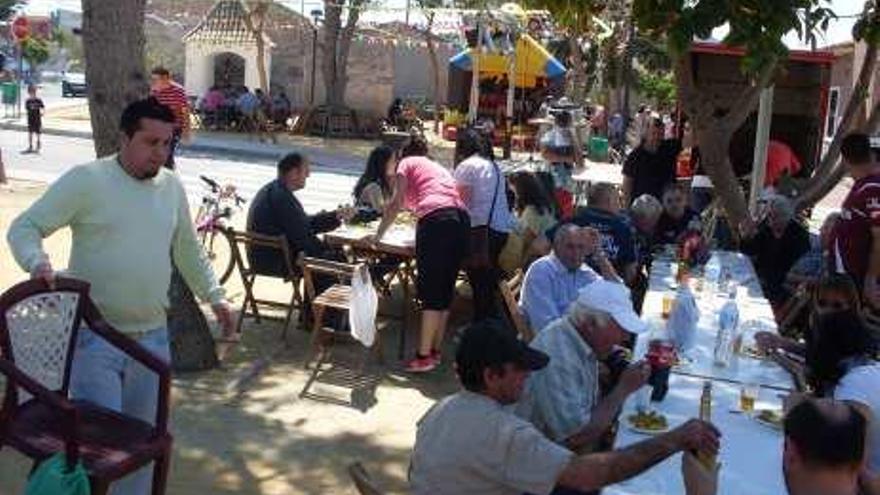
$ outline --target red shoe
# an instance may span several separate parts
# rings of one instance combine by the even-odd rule
[[[423,373],[431,371],[437,367],[437,363],[432,356],[424,357],[417,356],[406,363],[404,368],[406,372],[415,373]]]

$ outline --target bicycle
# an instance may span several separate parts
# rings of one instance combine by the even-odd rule
[[[209,191],[204,194],[194,222],[199,240],[205,250],[220,284],[225,284],[231,275],[234,268],[234,258],[232,254],[234,247],[228,233],[230,227],[226,224],[232,217],[234,209],[241,209],[246,200],[237,194],[235,186],[230,184],[221,187],[216,181],[200,175],[200,179],[205,183]],[[215,243],[218,233],[225,242]]]

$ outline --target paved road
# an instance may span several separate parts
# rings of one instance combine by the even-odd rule
[[[43,135],[43,150],[41,154],[21,154],[20,150],[27,148],[27,133],[3,130],[0,134],[0,144],[7,174],[12,178],[45,182],[51,182],[71,167],[94,159],[94,152],[91,141],[85,139]],[[250,160],[244,161],[238,159],[208,154],[187,153],[177,158],[178,170],[185,185],[191,203],[196,204],[204,191],[199,175],[206,175],[223,184],[234,183],[242,196],[251,199],[261,186],[275,177],[275,163],[269,160],[261,161]],[[357,178],[354,174],[315,167],[305,189],[297,193],[307,211],[315,211],[334,208],[342,203],[351,202],[351,192]]]

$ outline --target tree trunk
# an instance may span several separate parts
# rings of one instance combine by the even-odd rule
[[[117,152],[119,147],[119,120],[122,112],[129,103],[145,97],[148,93],[144,62],[144,16],[145,0],[82,0],[83,16],[82,33],[86,66],[86,76],[89,83],[88,97],[94,144],[97,156],[101,157]],[[170,303],[168,327],[174,357],[173,366],[178,370],[178,360],[184,359],[187,369],[196,369],[188,364],[201,362],[203,366],[214,366],[217,361],[212,337],[206,320],[190,291],[174,267],[169,293]]]
[[[342,8],[339,0],[324,0],[324,41],[322,61],[322,69],[324,81],[326,87],[325,104],[332,108],[343,103],[338,95],[338,74],[337,65],[338,61],[337,56],[339,35],[341,30],[341,16]]]
[[[581,44],[577,36],[573,35],[569,37],[569,45],[572,63],[571,94],[574,101],[578,104],[582,104],[585,100],[586,92],[585,71],[583,59],[584,55],[581,48]]]
[[[89,82],[88,99],[95,151],[99,158],[117,152],[119,144],[119,120],[121,112],[128,103],[144,97],[148,94],[148,85],[144,63],[144,49],[145,45],[144,24],[145,0],[82,0],[82,34],[84,54],[86,62],[86,78]]]
[[[428,14],[428,24],[425,32],[425,36],[431,67],[433,82],[433,96],[434,114],[433,119],[434,121],[433,130],[435,134],[439,134],[440,126],[440,104],[441,98],[440,87],[441,83],[440,76],[440,71],[436,48],[433,37],[432,31],[435,15],[432,11]],[[514,80],[509,83],[513,84]]]
[[[0,150],[0,184],[6,184],[7,182],[7,177],[5,171],[4,163],[2,157],[2,150]]]
[[[701,162],[714,184],[714,190],[724,208],[731,227],[735,233],[737,227],[749,214],[747,202],[729,159],[729,147],[734,132],[714,126],[701,127],[699,122],[695,122],[695,136],[700,144]]]
[[[342,12],[346,0],[324,0],[324,50],[322,64],[322,71],[324,76],[326,89],[325,104],[332,109],[340,110],[346,108],[345,95],[347,84],[347,65],[352,39],[354,35],[361,8],[369,0],[348,0],[348,14],[345,26],[342,26]]]
[[[679,100],[690,119],[700,148],[702,162],[713,183],[715,191],[734,231],[739,224],[749,216],[747,201],[729,159],[730,142],[734,133],[745,121],[757,105],[761,90],[768,85],[775,73],[775,64],[767,68],[753,85],[743,89],[741,93],[731,99],[723,95],[715,95],[711,91],[697,86],[694,80],[689,57],[683,57],[675,67],[679,88]]]
[[[841,162],[837,162],[835,166],[822,177],[814,176],[801,193],[796,202],[796,206],[799,211],[811,207],[824,198],[830,191],[834,189],[846,173],[846,168]],[[865,125],[860,131],[872,136],[880,127],[880,102],[873,109]]]
[[[248,28],[254,36],[257,55],[256,63],[260,85],[260,89],[267,95],[269,91],[268,75],[265,60],[265,46],[264,29],[267,12],[269,5],[267,0],[252,2],[251,10],[245,18],[245,21]]]

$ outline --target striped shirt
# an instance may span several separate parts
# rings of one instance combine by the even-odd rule
[[[152,96],[156,98],[160,103],[170,108],[175,116],[176,122],[175,127],[178,129],[184,129],[188,127],[185,117],[189,108],[189,102],[184,88],[178,84],[172,81],[165,87],[151,92]]]

